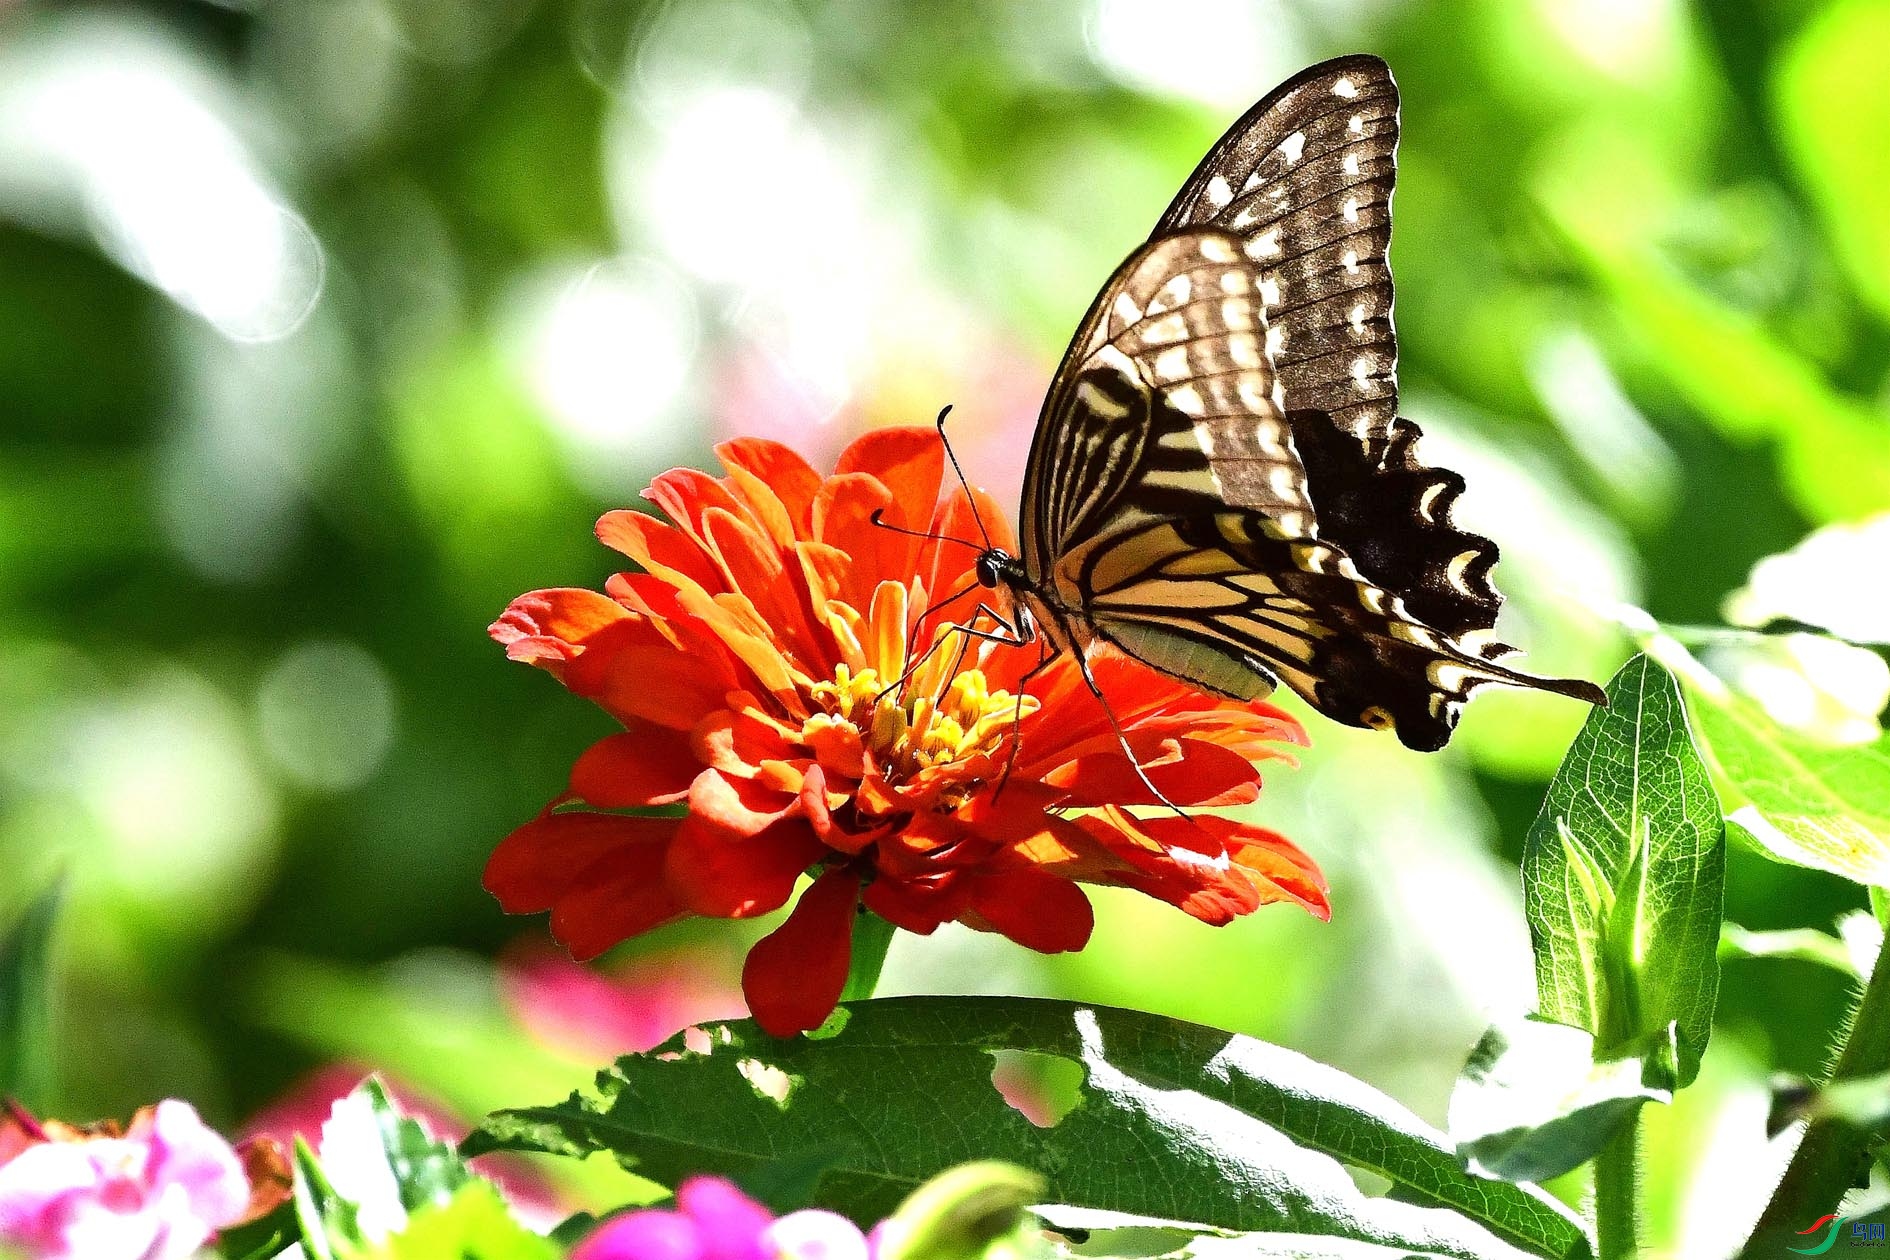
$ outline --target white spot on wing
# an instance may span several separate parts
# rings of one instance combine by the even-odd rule
[[[1349,77],[1342,77],[1333,84],[1333,93],[1337,96],[1349,99],[1358,96],[1358,88]]]
[[[1225,263],[1234,261],[1237,256],[1232,246],[1225,238],[1218,236],[1202,237],[1199,251],[1202,257],[1212,262]]]
[[[1353,135],[1358,136],[1362,136],[1364,131],[1363,121],[1362,116],[1354,114],[1350,119],[1348,125],[1348,132]]]
[[[1177,410],[1192,417],[1198,417],[1204,413],[1205,405],[1198,390],[1192,385],[1184,385],[1167,391],[1166,396],[1169,403]]]
[[[1260,283],[1260,294],[1263,305],[1270,307],[1278,306],[1280,302],[1280,285],[1275,277],[1263,277]]]
[[[1164,381],[1172,381],[1188,377],[1191,373],[1187,345],[1176,345],[1161,351],[1154,360],[1154,370],[1158,379]]]
[[[1303,131],[1296,131],[1284,139],[1278,147],[1288,164],[1294,164],[1301,160],[1306,142],[1306,137]]]
[[[1345,174],[1356,177],[1360,172],[1360,164],[1357,154],[1349,152],[1344,156],[1342,164]]]
[[[1357,274],[1359,270],[1357,252],[1352,250],[1346,250],[1342,257],[1342,263],[1348,274]]]
[[[1348,197],[1343,204],[1343,215],[1347,222],[1356,223],[1360,220],[1358,211],[1359,203],[1357,197]]]
[[[1226,206],[1233,199],[1233,192],[1225,177],[1217,174],[1209,180],[1205,190],[1208,201],[1216,209]]]
[[[1229,270],[1221,274],[1219,282],[1222,293],[1228,296],[1240,296],[1249,292],[1250,284],[1248,274],[1240,270]]]
[[[1269,356],[1277,359],[1284,345],[1285,337],[1284,329],[1277,325],[1268,327],[1266,334],[1266,348]]]
[[[1131,325],[1142,319],[1142,311],[1127,292],[1117,294],[1113,309],[1117,321],[1125,325]]]
[[[1355,304],[1351,309],[1349,316],[1349,322],[1355,331],[1362,332],[1366,316],[1366,307],[1362,304]]]
[[[1277,257],[1282,253],[1279,228],[1273,228],[1248,242],[1247,251],[1253,258],[1262,258]]]

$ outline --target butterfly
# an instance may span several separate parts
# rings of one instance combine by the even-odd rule
[[[1285,684],[1331,720],[1394,732],[1406,746],[1429,752],[1445,745],[1470,694],[1490,683],[1545,690],[1600,705],[1606,698],[1592,682],[1534,677],[1501,663],[1515,651],[1494,637],[1501,598],[1489,580],[1498,548],[1450,519],[1465,480],[1417,459],[1418,426],[1399,416],[1389,248],[1400,100],[1388,65],[1373,55],[1349,55],[1308,68],[1266,96],[1212,148],[1143,245],[1124,262],[1097,296],[1051,383],[1027,460],[1017,556],[985,544],[974,571],[1009,615],[984,606],[1011,639],[1074,655],[1080,665],[1098,639],[1173,678],[1240,700],[1258,699]]]

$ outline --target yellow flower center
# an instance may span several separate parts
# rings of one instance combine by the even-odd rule
[[[855,728],[889,780],[904,781],[925,770],[996,752],[1019,719],[1037,711],[1037,699],[990,688],[981,668],[962,669],[945,682],[942,695],[922,684],[945,680],[921,677],[944,672],[922,667],[902,685],[894,686],[871,667],[856,673],[842,662],[833,680],[814,684],[812,694],[825,712],[809,719],[804,728],[809,735],[826,724],[843,722]],[[948,666],[956,648],[948,644],[939,646],[932,659],[943,658]],[[960,633],[948,626],[940,638]]]
[[[865,617],[841,602],[828,604],[828,621],[845,656],[831,680],[812,683],[807,692],[817,711],[803,725],[802,738],[814,747],[835,740],[849,744],[854,736],[888,782],[904,783],[930,771],[996,753],[1019,720],[1037,711],[1037,699],[990,688],[985,673],[975,664],[964,668],[967,657],[975,661],[982,644],[951,624],[935,628],[929,649],[916,661],[910,656],[907,589],[899,583],[881,582]],[[966,793],[960,789],[946,807],[954,807]]]

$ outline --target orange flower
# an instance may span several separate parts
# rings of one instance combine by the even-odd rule
[[[878,430],[852,444],[826,479],[782,445],[747,438],[718,447],[728,478],[679,469],[660,475],[645,494],[674,524],[631,510],[605,514],[596,533],[644,571],[613,575],[602,594],[580,589],[543,590],[517,598],[490,630],[512,658],[541,666],[624,724],[579,757],[566,792],[497,846],[484,881],[508,912],[551,911],[551,931],[580,959],[685,915],[746,918],[784,906],[803,872],[816,876],[785,922],[750,951],[742,980],[751,1011],[776,1036],[818,1027],[843,990],[858,906],[921,935],[954,920],[1047,953],[1082,948],[1094,923],[1083,883],[1131,886],[1216,925],[1280,899],[1327,917],[1326,884],[1311,859],[1277,833],[1216,816],[1136,815],[1129,807],[1157,805],[1072,659],[1058,659],[1016,694],[1040,649],[976,641],[953,626],[975,603],[974,549],[901,535],[872,521],[964,539],[977,537],[965,493],[940,500],[943,448],[932,429]],[[1299,724],[1276,708],[1208,696],[1109,651],[1090,662],[1146,778],[1178,806],[1250,803],[1261,786],[1253,761],[1281,755],[1278,742],[1305,743]],[[1001,534],[1003,515],[981,494],[977,511]],[[648,808],[687,803],[684,816]],[[964,595],[926,616],[935,600]]]

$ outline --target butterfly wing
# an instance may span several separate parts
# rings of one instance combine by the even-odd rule
[[[1399,91],[1384,60],[1358,53],[1313,66],[1278,87],[1228,130],[1194,172],[1156,228],[1156,238],[1197,226],[1220,227],[1240,236],[1243,251],[1256,266],[1271,350],[1322,542],[1339,547],[1371,581],[1399,595],[1412,618],[1483,660],[1510,652],[1493,634],[1502,599],[1489,579],[1499,553],[1492,541],[1456,527],[1449,510],[1465,486],[1457,473],[1428,466],[1416,456],[1420,429],[1397,414],[1397,358],[1389,248],[1399,126]]]
[[[1274,341],[1273,358],[1289,408],[1321,411],[1358,440],[1375,463],[1383,455],[1397,411],[1397,349],[1392,320],[1393,288],[1388,256],[1399,125],[1399,95],[1388,65],[1373,55],[1351,55],[1316,65],[1278,87],[1235,124],[1196,169],[1156,228],[1155,238],[1196,227],[1218,227],[1238,235],[1246,255],[1258,268],[1256,288]]]
[[[1180,232],[1146,244],[1119,269],[1091,308],[1047,398],[1028,464],[1022,520],[1026,569],[1070,619],[1159,670],[1227,695],[1252,699],[1283,680],[1322,712],[1343,723],[1395,729],[1411,747],[1430,749],[1445,743],[1462,703],[1476,686],[1495,681],[1585,694],[1588,684],[1536,681],[1466,650],[1413,614],[1402,596],[1365,577],[1342,546],[1321,535],[1304,461],[1270,353],[1257,267],[1231,232],[1205,229]]]

